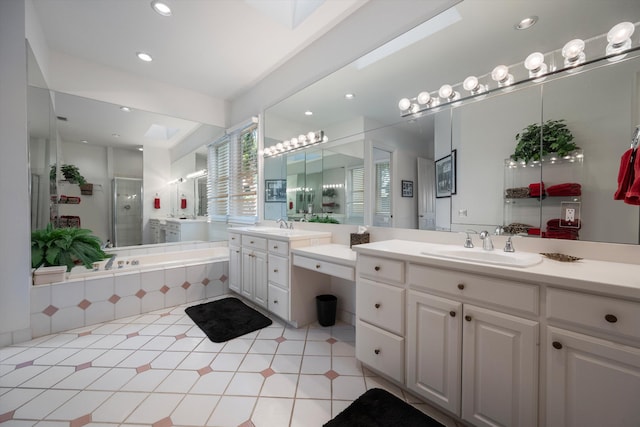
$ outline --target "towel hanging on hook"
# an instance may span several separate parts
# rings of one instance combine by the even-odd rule
[[[640,205],[640,162],[636,165],[636,156],[640,134],[640,125],[638,125],[633,134],[630,148],[622,155],[618,177],[618,188],[614,196],[614,200],[624,200],[625,204]]]

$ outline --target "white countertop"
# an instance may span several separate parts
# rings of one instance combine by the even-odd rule
[[[332,232],[326,232],[307,230],[270,227],[252,226],[248,226],[246,227],[233,227],[228,229],[228,232],[237,232],[243,234],[247,234],[267,238],[272,238],[282,240],[295,240],[315,238],[331,238]]]
[[[399,240],[388,240],[354,246],[353,251],[363,254],[393,258],[422,264],[468,272],[497,276],[509,279],[554,285],[566,288],[640,300],[640,265],[619,263],[585,259],[574,262],[559,262],[544,257],[541,263],[525,268],[487,264],[458,260],[423,254],[423,252],[440,245],[422,242]]]
[[[356,263],[357,253],[351,249],[347,245],[333,244],[323,244],[325,245],[309,246],[301,248],[292,249],[291,253],[325,261],[348,266],[355,267]]]

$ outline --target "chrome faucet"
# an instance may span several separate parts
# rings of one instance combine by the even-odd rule
[[[277,224],[279,224],[279,228],[288,228],[286,220],[282,218],[278,218],[276,221]]]
[[[489,251],[493,250],[494,248],[489,232],[485,230],[480,233],[480,238],[483,242],[483,249]]]
[[[466,235],[464,246],[466,248],[474,248],[474,245],[469,233],[478,234],[478,232],[474,230],[468,229],[470,230],[465,231]]]
[[[515,252],[515,249],[512,242],[512,238],[510,237],[509,236],[506,242],[503,251],[506,252]]]
[[[112,265],[116,257],[116,255],[112,255],[109,259],[107,263],[105,264],[104,269],[106,270],[110,270],[112,267]]]

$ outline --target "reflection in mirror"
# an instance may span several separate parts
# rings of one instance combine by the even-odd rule
[[[391,159],[392,153],[382,149],[373,147],[374,183],[374,211],[373,226],[390,227],[393,225],[392,220],[393,217],[392,212],[392,182]]]
[[[521,222],[530,226],[532,233],[526,235],[560,238],[570,236],[582,240],[638,244],[638,209],[613,200],[621,151],[611,148],[612,141],[627,145],[633,128],[640,122],[638,110],[637,66],[629,61],[638,55],[637,38],[633,42],[633,52],[573,69],[520,87],[507,89],[458,105],[437,108],[415,117],[401,119],[397,105],[399,99],[426,90],[436,93],[440,85],[461,83],[467,76],[488,73],[498,64],[518,64],[534,51],[550,52],[561,49],[568,40],[605,34],[615,24],[640,16],[640,3],[617,0],[605,3],[592,2],[586,7],[579,1],[536,3],[538,24],[527,31],[516,32],[512,25],[524,16],[531,16],[529,4],[500,0],[484,2],[462,2],[440,17],[442,29],[365,67],[358,60],[265,111],[265,137],[277,142],[310,129],[323,129],[333,142],[344,138],[365,140],[366,163],[365,224],[372,224],[376,209],[372,149],[378,143],[392,148],[392,226],[404,228],[421,228],[456,231],[474,227],[501,232],[499,227]],[[514,178],[506,171],[505,162],[516,148],[516,136],[530,125],[549,120],[564,120],[574,135],[576,144],[584,150],[579,173],[559,177],[548,164],[531,169],[523,179],[527,184],[542,181],[551,185],[571,184],[580,179],[582,194],[566,202],[580,202],[578,206],[565,205],[553,195],[528,207],[521,201],[510,205],[503,192]],[[452,154],[456,150],[456,194],[435,199],[435,218],[433,206],[423,202],[420,182],[426,182],[433,162]],[[547,230],[549,220],[560,220],[568,213],[581,216],[581,228],[577,234]],[[400,197],[400,183],[405,180],[418,183],[418,198]],[[598,52],[587,51],[587,63],[605,55],[604,44]],[[487,4],[504,13],[486,20]],[[550,71],[563,63],[554,56],[548,64]],[[398,150],[412,152],[412,161],[403,160]],[[427,166],[418,167],[416,157],[427,159]],[[342,97],[347,91],[356,94],[350,102]],[[582,13],[579,22],[572,18],[577,7]],[[302,116],[306,108],[315,112],[310,118]],[[451,19],[457,13],[462,19]],[[626,74],[620,70],[630,67]]]

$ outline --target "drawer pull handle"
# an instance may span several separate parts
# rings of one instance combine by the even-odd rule
[[[610,323],[616,323],[618,319],[617,318],[616,316],[611,314],[607,314],[606,316],[605,314],[605,320]]]
[[[273,272],[276,273],[278,272],[278,269],[274,269]]]
[[[239,253],[241,251],[237,250],[236,249],[235,253]]]
[[[376,303],[375,305],[374,303],[374,307],[377,309],[379,309],[381,305],[380,303]]]
[[[274,300],[274,304],[278,304],[278,300]]]
[[[374,352],[376,355],[380,354],[381,349],[380,351],[380,349],[375,349]]]
[[[376,272],[379,271],[380,271],[380,266],[375,266],[374,269]]]
[[[465,318],[465,320],[470,322],[472,320],[472,316],[468,315],[466,315]]]
[[[465,286],[464,284],[460,283],[457,286],[457,288],[460,290],[464,290]]]
[[[552,346],[556,349],[562,349],[563,347],[563,346],[560,342],[556,341],[553,341]]]
[[[450,311],[449,313],[451,317],[455,317],[456,316],[456,312],[454,311]]]
[[[320,264],[316,264],[315,268],[318,269],[322,266]]]
[[[232,237],[231,240],[236,240],[236,238],[234,237]]]
[[[254,241],[252,240],[251,239],[250,244],[254,244]]]
[[[275,245],[274,244],[273,249],[277,250],[279,248],[277,247],[279,246]]]

